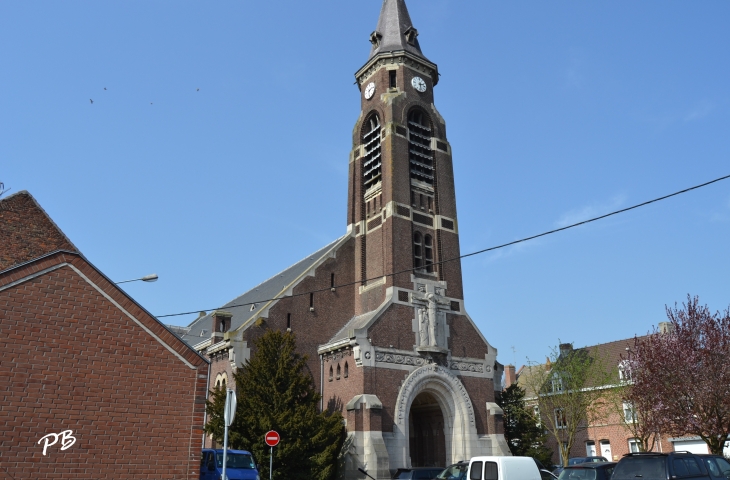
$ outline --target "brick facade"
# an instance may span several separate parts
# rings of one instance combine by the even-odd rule
[[[0,476],[10,478],[137,478],[198,479],[203,434],[204,410],[208,379],[208,362],[175,336],[82,257],[26,192],[21,192],[0,202],[4,222],[0,224],[0,248],[5,268],[0,274],[0,407],[6,420],[0,425],[0,463],[4,470]],[[63,440],[47,447],[44,456],[42,437],[71,429],[75,442],[62,451]],[[5,242],[9,237],[22,239],[28,231],[29,243]]]

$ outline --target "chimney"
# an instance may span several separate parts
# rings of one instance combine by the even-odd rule
[[[232,313],[221,310],[217,310],[212,313],[212,322],[211,337],[214,343],[223,340],[224,333],[230,330],[231,326]]]
[[[572,344],[570,343],[564,343],[559,345],[560,355],[561,357],[566,356],[572,352],[573,348]]]
[[[664,334],[669,333],[673,331],[673,324],[670,322],[660,322],[658,325],[658,329],[659,333]]]
[[[504,370],[505,378],[504,387],[505,389],[509,387],[516,382],[517,378],[516,377],[516,370],[514,365],[507,365]]]

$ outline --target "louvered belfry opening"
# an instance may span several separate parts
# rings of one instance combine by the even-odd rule
[[[431,145],[432,129],[430,125],[430,121],[424,113],[417,109],[413,109],[408,116],[409,144],[410,178],[427,184],[433,186],[434,182],[434,170],[433,153],[431,149]]]
[[[373,113],[365,123],[364,128],[363,138],[362,138],[365,151],[365,155],[363,161],[363,175],[364,189],[366,193],[381,181],[381,167],[382,163],[381,156],[381,127],[379,119],[377,115]]]

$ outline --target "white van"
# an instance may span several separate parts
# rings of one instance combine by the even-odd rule
[[[529,457],[511,456],[484,456],[482,457],[474,457],[470,460],[466,478],[469,480],[541,480],[541,476],[537,466],[533,458]]]

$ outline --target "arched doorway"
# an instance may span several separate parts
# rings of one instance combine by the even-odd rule
[[[409,416],[409,446],[412,467],[431,466],[446,466],[446,449],[444,416],[441,408],[436,398],[430,392],[421,392],[416,396],[411,405]]]

